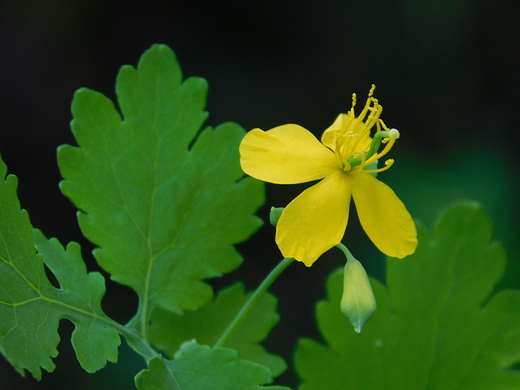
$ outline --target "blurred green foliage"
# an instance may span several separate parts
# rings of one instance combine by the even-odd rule
[[[425,158],[412,154],[395,156],[396,162],[395,166],[385,173],[385,181],[393,187],[406,205],[413,217],[432,227],[442,211],[454,202],[464,199],[473,200],[480,202],[493,223],[495,239],[503,243],[509,256],[504,276],[497,288],[520,288],[520,259],[514,255],[520,252],[520,243],[517,238],[520,233],[518,219],[520,193],[515,168],[510,160],[498,151],[481,148],[473,149],[464,149],[455,155],[441,159]]]

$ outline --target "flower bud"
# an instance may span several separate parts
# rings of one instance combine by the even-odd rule
[[[359,261],[353,258],[349,258],[344,268],[344,283],[343,294],[340,306],[344,315],[348,317],[356,332],[360,333],[364,325],[372,316],[376,309],[376,301],[367,275],[365,270]]]
[[[269,217],[271,225],[276,227],[278,220],[279,220],[284,209],[284,207],[271,207],[270,211],[270,215]]]

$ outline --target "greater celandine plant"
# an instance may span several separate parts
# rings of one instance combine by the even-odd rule
[[[356,94],[352,96],[352,107],[348,113],[339,115],[334,122],[323,134],[320,142],[307,130],[296,124],[282,125],[267,131],[254,129],[247,133],[240,145],[241,163],[244,172],[258,179],[278,184],[293,184],[317,180],[322,180],[303,192],[284,209],[276,221],[276,242],[285,258],[294,258],[309,267],[326,251],[339,244],[348,259],[345,268],[345,289],[341,307],[358,332],[374,312],[376,305],[366,273],[361,265],[341,242],[347,226],[351,196],[354,200],[362,226],[376,246],[386,255],[401,258],[413,253],[417,246],[415,225],[405,206],[390,188],[375,177],[377,173],[387,170],[395,161],[386,159],[384,168],[377,168],[379,159],[388,153],[401,134],[396,128],[389,129],[380,118],[382,107],[372,95],[376,86],[372,86],[364,108],[357,117],[354,111]]]
[[[356,94],[349,112],[339,115],[318,141],[309,131],[293,123],[264,131],[256,128],[247,133],[235,122],[204,129],[207,82],[195,76],[184,81],[174,53],[165,45],[155,45],[143,55],[137,67],[123,66],[115,83],[119,109],[101,93],[81,88],[73,99],[71,127],[79,146],[61,145],[57,160],[64,179],[59,188],[77,207],[81,232],[97,246],[93,256],[112,279],[133,289],[140,299],[136,314],[126,325],[107,317],[101,306],[106,284],[101,273],[87,271],[77,243],[63,244],[31,226],[27,212],[21,209],[16,194],[17,179],[12,174],[0,181],[0,352],[22,376],[27,370],[39,381],[42,368],[52,373],[60,337],[57,331],[61,319],[67,318],[76,325],[71,340],[80,365],[90,374],[117,360],[121,335],[149,366],[134,377],[137,389],[230,390],[289,389],[269,384],[288,368],[283,358],[266,351],[261,344],[278,320],[275,297],[266,290],[295,259],[309,267],[324,253],[336,245],[346,257],[345,269],[334,272],[326,282],[327,298],[316,305],[316,319],[324,341],[300,339],[294,354],[295,369],[302,381],[299,389],[493,389],[520,388],[520,374],[511,366],[520,360],[520,291],[508,291],[488,297],[503,272],[505,259],[501,246],[491,241],[491,226],[480,204],[464,201],[445,212],[436,225],[433,238],[421,223],[416,225],[395,193],[375,177],[394,163],[392,159],[377,167],[399,137],[399,130],[388,128],[380,118],[382,110],[371,88],[364,108],[356,115]],[[290,184],[320,180],[282,208],[272,208],[270,219],[276,230],[275,240],[284,258],[254,292],[246,292],[240,281],[220,290],[216,296],[205,281],[236,269],[243,261],[233,245],[248,239],[263,223],[254,215],[265,199],[263,182]],[[368,277],[363,267],[342,242],[352,197],[367,236],[388,259],[386,286]],[[46,277],[45,266],[60,283],[56,288]],[[0,177],[6,177],[6,167],[0,160]]]

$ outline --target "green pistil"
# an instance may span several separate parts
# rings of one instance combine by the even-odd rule
[[[367,155],[366,154],[366,152],[360,152],[362,153],[358,153],[354,156],[349,157],[347,160],[351,167],[354,167],[361,164],[360,163],[364,160],[363,159],[361,156],[363,154]]]
[[[380,131],[375,134],[372,141],[371,146],[367,154],[366,158],[367,160],[371,158],[379,149],[383,138],[390,138],[390,131]]]
[[[370,148],[368,152],[360,152],[355,155],[348,158],[347,161],[350,166],[353,167],[360,165],[363,160],[365,161],[371,158],[374,154],[378,152],[379,149],[384,138],[392,138],[392,135],[390,135],[390,131],[378,131],[374,136],[372,140]],[[342,168],[344,169],[346,164],[342,163]],[[365,156],[364,158],[362,157],[363,153]]]

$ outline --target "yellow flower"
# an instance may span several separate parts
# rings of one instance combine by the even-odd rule
[[[388,129],[379,117],[383,109],[372,95],[376,86],[372,86],[365,107],[357,118],[354,112],[357,97],[354,93],[352,108],[348,113],[339,115],[335,121],[323,134],[320,142],[307,130],[297,124],[286,124],[267,131],[254,129],[247,133],[240,145],[241,163],[244,172],[258,179],[277,184],[293,184],[321,180],[300,194],[284,209],[276,228],[276,242],[284,257],[292,257],[309,267],[326,251],[341,242],[348,222],[350,199],[354,199],[362,227],[379,250],[390,256],[401,258],[413,253],[417,245],[415,226],[409,212],[390,187],[375,178],[375,173],[388,169],[393,164],[393,160],[387,160],[383,168],[375,169],[380,158],[387,154],[399,136],[397,129]],[[371,138],[371,130],[375,126],[375,135]]]

